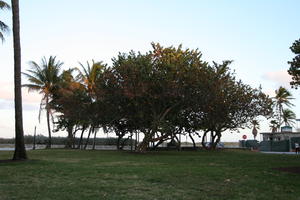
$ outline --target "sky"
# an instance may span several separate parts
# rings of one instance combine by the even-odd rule
[[[64,62],[64,70],[73,67],[79,67],[78,62],[84,62],[94,60],[111,64],[111,59],[121,52],[128,52],[132,50],[144,52],[151,50],[151,42],[158,42],[164,46],[177,46],[181,43],[184,48],[199,49],[203,55],[203,60],[210,62],[214,61],[233,60],[231,69],[235,71],[237,78],[254,87],[262,86],[263,91],[274,97],[274,91],[281,86],[288,88],[293,94],[295,107],[291,108],[300,119],[300,90],[291,89],[289,85],[291,78],[287,73],[289,67],[287,63],[295,56],[289,48],[295,40],[300,39],[300,0],[254,0],[250,1],[236,0],[118,0],[103,1],[99,0],[80,1],[76,0],[20,0],[21,45],[22,53],[22,71],[29,69],[28,61],[35,61],[39,63],[42,57],[56,56],[59,60]],[[5,35],[6,41],[0,45],[0,137],[14,137],[13,74],[13,56],[12,31]],[[24,87],[23,92],[23,120],[25,134],[33,134],[34,126],[37,126],[37,133],[47,135],[45,112],[40,124],[38,118],[40,95],[35,93],[29,93]],[[239,132],[227,133],[223,134],[222,141],[239,141],[244,133],[252,140],[251,129],[244,129]],[[11,26],[11,12],[0,10],[0,20]],[[259,132],[269,131],[267,120],[262,120]],[[67,136],[65,132],[53,133],[53,136]],[[25,78],[21,82],[26,83]]]

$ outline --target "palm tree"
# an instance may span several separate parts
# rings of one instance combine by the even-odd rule
[[[12,7],[12,15],[13,27],[14,61],[14,77],[15,91],[14,89],[15,95],[15,149],[13,157],[13,160],[22,160],[27,159],[27,156],[24,143],[23,123],[22,112],[22,104],[21,81],[21,56],[20,33],[19,10],[19,1],[17,0],[13,0],[11,1]]]
[[[79,77],[78,77],[81,81],[86,87],[88,93],[93,97],[94,97],[95,89],[96,82],[98,78],[105,66],[102,62],[94,62],[93,60],[91,66],[89,62],[87,62],[87,66],[85,67],[83,64],[79,63],[82,69],[82,73],[78,68],[79,73]]]
[[[82,69],[82,73],[78,68],[79,73],[78,77],[81,81],[83,85],[85,85],[87,92],[92,100],[92,102],[94,102],[96,97],[95,96],[96,82],[101,74],[105,66],[102,62],[95,62],[93,60],[91,65],[88,61],[86,68],[83,64],[79,63]],[[85,144],[84,149],[86,148],[88,143],[91,132],[95,133],[94,134],[93,150],[95,148],[95,144],[96,134],[98,129],[96,129],[95,119],[91,118],[93,119],[90,119],[91,123],[90,131],[89,132],[88,137]]]
[[[0,38],[2,41],[3,43],[4,39],[4,33],[9,31],[9,28],[4,22],[0,21]],[[10,9],[10,6],[5,2],[1,0],[0,1],[0,10],[9,9]]]
[[[31,70],[27,70],[28,73],[22,73],[29,79],[27,80],[31,83],[29,84],[24,84],[23,87],[27,87],[29,92],[30,91],[37,91],[41,94],[43,95],[40,105],[40,109],[39,118],[40,120],[40,114],[43,107],[46,111],[47,123],[49,139],[48,138],[47,148],[51,148],[51,137],[50,120],[50,116],[51,112],[49,104],[51,97],[51,92],[54,88],[58,86],[60,82],[60,70],[63,63],[58,60],[57,61],[55,57],[50,56],[48,60],[47,60],[45,56],[41,61],[40,65],[33,61],[29,63],[32,69]]]
[[[275,90],[275,94],[276,94],[274,98],[273,98],[275,102],[274,101],[278,114],[278,118],[279,126],[283,123],[282,120],[283,111],[283,107],[284,105],[290,107],[294,105],[289,101],[295,98],[292,98],[292,94],[285,88],[281,86],[280,86],[278,90]]]
[[[294,124],[295,123],[294,120],[296,119],[296,115],[295,114],[292,110],[288,109],[284,109],[282,115],[283,121],[285,124],[285,126],[290,126]]]
[[[257,129],[259,129],[259,121],[257,120],[252,120],[251,123],[253,127],[252,131],[253,137],[254,135],[254,139],[255,141],[258,132]]]
[[[275,120],[271,120],[270,122],[270,126],[272,133],[278,132],[277,131],[279,127],[279,123]]]

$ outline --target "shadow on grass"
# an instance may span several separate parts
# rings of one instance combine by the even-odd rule
[[[287,167],[273,168],[274,170],[286,172],[300,174],[300,166],[296,166],[298,167]]]
[[[2,164],[2,166],[7,164],[20,163],[27,162],[25,163],[31,162],[35,162],[39,160],[37,160],[25,159],[21,160],[5,159],[7,160],[0,160],[0,167]]]

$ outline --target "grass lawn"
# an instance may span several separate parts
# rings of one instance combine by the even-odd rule
[[[246,151],[238,151],[228,150],[212,152],[201,151],[195,152],[178,152],[174,151],[164,152],[153,152],[145,154],[139,154],[127,152],[109,151],[52,150],[37,150],[27,152],[31,160],[26,162],[0,163],[0,199],[56,199],[70,200],[79,199],[123,199],[212,199],[284,199],[291,200],[300,198],[300,174],[278,171],[272,168],[300,166],[300,155],[270,155]],[[0,160],[12,158],[12,152],[0,152]]]

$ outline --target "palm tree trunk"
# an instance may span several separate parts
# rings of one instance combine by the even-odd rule
[[[12,8],[13,31],[14,57],[14,82],[15,86],[14,90],[15,94],[15,149],[13,157],[13,160],[22,160],[27,159],[27,156],[25,148],[24,139],[23,127],[22,108],[22,104],[21,81],[21,53],[20,36],[20,32],[19,9],[19,1],[17,0],[11,0]]]
[[[282,123],[281,121],[283,109],[282,110],[282,106],[280,103],[279,108],[279,129]]]
[[[47,94],[46,99],[46,112],[47,120],[48,136],[48,142],[46,148],[51,148],[51,142],[52,144],[51,140],[52,142],[51,136],[50,121],[49,104],[48,106],[49,102],[49,99]]]

